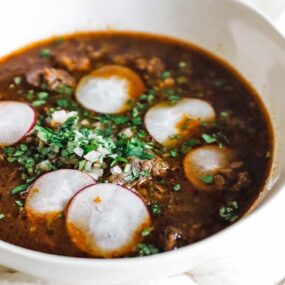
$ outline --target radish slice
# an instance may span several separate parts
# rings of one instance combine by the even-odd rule
[[[198,99],[194,99],[186,98],[181,100],[177,104],[173,105],[166,103],[161,103],[156,105],[148,110],[145,117],[145,125],[148,131],[153,138],[158,142],[164,145],[172,145],[178,142],[175,138],[178,134],[180,138],[182,138],[191,135],[199,126],[201,122],[207,122],[215,120],[215,112],[212,106],[208,102]]]
[[[125,112],[130,109],[132,106],[131,102],[137,99],[144,91],[144,85],[140,77],[130,69],[125,67],[114,65],[109,65],[96,70],[81,79],[76,91],[76,100],[84,107],[95,112],[112,114]]]
[[[141,232],[144,228],[149,226],[151,222],[149,213],[144,203],[134,192],[115,184],[98,184],[86,188],[79,192],[72,200],[67,210],[66,221],[68,232],[74,244],[83,251],[93,256],[100,257],[115,257],[130,253],[141,239]]]
[[[28,195],[26,199],[25,205],[25,209],[29,217],[46,218],[53,217],[57,215],[62,212],[69,201],[75,194],[83,188],[95,183],[95,180],[91,176],[87,174],[77,170],[65,169],[61,169],[56,171],[50,172],[39,177],[31,186],[28,190]]]
[[[213,189],[212,180],[207,183],[202,179],[206,177],[211,180],[211,176],[217,174],[220,169],[226,168],[230,165],[233,160],[234,156],[232,150],[225,147],[221,148],[217,146],[213,145],[208,145],[210,146],[205,146],[194,149],[188,152],[184,159],[183,164],[185,174],[189,181],[197,188],[203,190],[209,190]]]
[[[36,114],[34,110],[28,105],[24,103],[13,101],[2,101],[0,104],[0,145],[3,146],[12,145],[18,142],[34,128],[36,121]]]

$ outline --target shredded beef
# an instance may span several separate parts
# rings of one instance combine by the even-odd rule
[[[165,230],[165,249],[164,247],[165,251],[173,250],[171,249],[177,248],[177,243],[180,238],[181,240],[182,234],[182,232],[178,229],[172,226],[168,226]]]
[[[71,72],[76,71],[82,72],[83,71],[88,71],[91,67],[90,53],[92,53],[94,49],[90,46],[83,43],[79,44],[80,43],[68,42],[63,42],[53,53],[53,59],[59,64]]]
[[[29,71],[26,75],[26,79],[28,83],[35,87],[40,87],[43,83],[47,84],[47,88],[50,90],[55,90],[60,87],[65,86],[74,87],[76,82],[75,83],[75,78],[69,74],[69,73],[62,69],[57,69],[49,67],[36,67]]]
[[[135,186],[141,186],[146,183],[153,179],[152,178],[152,177],[165,176],[167,172],[170,167],[168,163],[166,161],[159,157],[149,160],[141,160],[137,158],[134,157],[130,158],[129,163],[131,166],[131,170],[128,172],[124,172],[120,174],[116,175],[112,175],[108,178],[109,182],[116,183],[116,184],[123,185],[128,188],[132,188]],[[144,172],[143,171],[150,174],[148,175],[139,175],[138,179],[136,179],[133,181],[129,182],[125,180],[125,179],[133,173],[139,173]]]
[[[161,74],[165,69],[165,65],[163,61],[160,58],[154,57],[150,59],[140,58],[138,58],[135,62],[137,68],[143,71],[147,71],[150,75],[155,76],[160,76]]]

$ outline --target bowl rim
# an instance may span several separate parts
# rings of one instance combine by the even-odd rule
[[[132,257],[108,259],[92,258],[78,257],[64,256],[32,250],[0,240],[0,252],[3,251],[36,261],[43,261],[53,263],[57,265],[67,265],[83,267],[95,267],[99,268],[112,267],[122,268],[130,266],[130,262],[134,266],[151,264],[155,264],[157,260],[173,260],[179,256],[181,256],[190,251],[193,253],[198,251],[207,244],[209,247],[209,244],[217,243],[221,236],[225,236],[230,231],[237,229],[253,220],[257,219],[261,210],[271,207],[282,189],[279,189],[268,195],[267,201],[258,206],[255,210],[238,221],[219,232],[193,244],[187,245],[178,249],[160,253],[153,255],[141,257]],[[247,3],[240,0],[231,0],[233,6],[235,4],[237,9],[244,9],[250,12],[254,16],[258,18],[268,25],[271,28],[272,32],[271,36],[283,46],[285,51],[285,38],[282,34],[276,27],[271,19],[266,14]],[[228,0],[218,0],[223,3],[228,3]],[[128,32],[125,30],[116,30],[120,32]],[[100,28],[99,32],[105,30]],[[5,59],[6,55],[0,57]],[[160,34],[151,34],[155,36]],[[76,33],[80,33],[80,31],[76,31]],[[203,48],[203,50],[208,50]],[[216,55],[211,52],[211,54]]]

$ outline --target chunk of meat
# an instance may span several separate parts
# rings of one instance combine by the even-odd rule
[[[55,58],[58,63],[59,63],[70,71],[86,71],[90,69],[91,67],[90,59],[86,56],[78,54],[70,53],[67,52],[65,53],[60,54]]]
[[[91,61],[89,55],[89,54],[93,52],[93,48],[90,46],[83,43],[76,43],[67,41],[67,42],[62,43],[58,48],[54,50],[53,55],[53,59],[62,66],[72,72],[75,71],[83,72],[84,71],[88,71],[91,67]]]
[[[161,74],[165,69],[165,65],[163,61],[160,58],[154,57],[150,59],[140,58],[136,59],[135,63],[137,68],[143,71],[147,71],[150,75],[155,76],[160,76]]]
[[[223,175],[219,174],[218,174],[214,176],[214,184],[216,189],[219,190],[223,190],[226,186],[226,180]]]
[[[146,183],[152,180],[152,177],[165,176],[170,167],[168,162],[159,157],[149,160],[141,160],[137,158],[133,157],[129,159],[130,170],[117,175],[111,175],[108,179],[108,181],[116,184],[123,185],[128,188],[132,188],[136,186],[141,186]],[[130,176],[136,177],[133,181],[128,181]]]
[[[165,176],[170,166],[169,166],[168,162],[167,162],[161,158],[157,158],[152,160],[151,161],[152,165],[151,169],[153,176],[158,177],[156,176],[161,176],[161,177]]]
[[[251,183],[251,178],[249,173],[247,172],[241,172],[239,173],[238,173],[236,182],[230,187],[230,190],[234,191],[238,191],[245,188],[249,187]]]
[[[221,190],[239,191],[251,185],[251,178],[249,172],[245,171],[244,171],[240,168],[244,165],[243,164],[242,162],[235,162],[231,164],[229,168],[221,169],[218,174],[214,175],[214,185],[216,189]]]
[[[46,84],[49,90],[56,90],[59,88],[64,87],[62,86],[74,87],[76,82],[74,77],[69,74],[69,73],[62,69],[57,69],[49,67],[36,67],[28,72],[26,75],[26,79],[28,83],[35,87],[40,87],[42,83]]]
[[[248,124],[245,120],[244,118],[237,117],[233,116],[229,116],[226,118],[226,122],[227,126],[231,129],[235,129],[244,130],[247,128],[248,128]]]
[[[165,238],[164,236],[165,244],[165,248],[164,246],[165,251],[174,250],[172,249],[177,248],[177,243],[180,238],[181,240],[182,234],[182,232],[178,229],[172,226],[168,226],[165,230],[164,232]]]

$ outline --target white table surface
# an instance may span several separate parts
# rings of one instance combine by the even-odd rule
[[[135,285],[285,285],[281,280],[266,281],[267,283],[271,281],[271,284],[264,284],[264,279],[268,280],[269,271],[261,272],[256,267],[256,271],[240,267],[245,263],[241,260],[228,260],[222,259],[220,260],[215,260],[204,265],[191,272],[182,274],[180,275],[157,280],[153,280],[149,282],[142,281]],[[258,9],[274,22],[277,28],[285,35],[285,0],[242,0],[245,2],[253,6]],[[60,285],[62,284],[41,280],[24,274],[0,267],[0,285]],[[278,264],[276,263],[284,264],[284,279],[285,281],[285,264],[283,256],[276,256],[276,258],[270,265]],[[252,279],[253,275],[259,275],[253,277],[254,281],[248,281]]]

